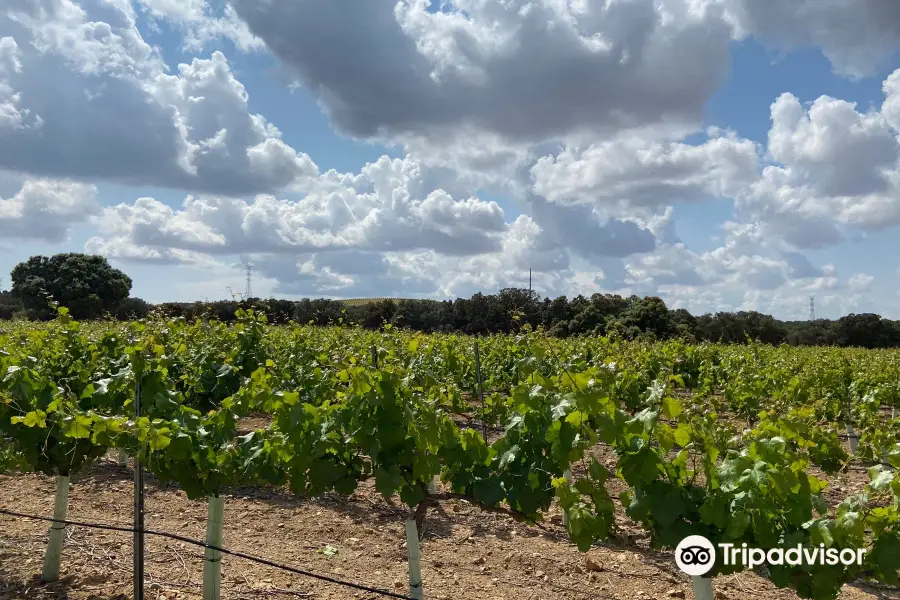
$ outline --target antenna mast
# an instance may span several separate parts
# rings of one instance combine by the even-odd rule
[[[809,296],[809,320],[812,321],[816,320],[815,313],[815,307],[814,296]]]
[[[250,300],[252,297],[252,284],[251,286],[252,278],[252,265],[249,261],[246,265],[246,279],[245,300]]]

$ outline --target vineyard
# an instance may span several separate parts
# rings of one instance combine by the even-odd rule
[[[702,535],[712,541],[771,548],[801,545],[866,549],[864,564],[762,568],[758,575],[804,599],[895,597],[900,578],[900,455],[900,351],[884,350],[626,342],[611,338],[554,339],[526,327],[517,334],[485,337],[414,333],[389,327],[379,333],[351,327],[270,326],[263,314],[241,310],[235,323],[152,318],[131,323],[77,323],[63,309],[47,324],[0,323],[0,473],[0,510],[26,512],[28,495],[56,483],[52,517],[65,522],[69,501],[90,485],[93,497],[120,503],[102,522],[131,525],[130,479],[113,476],[140,468],[169,501],[151,507],[161,523],[196,521],[165,513],[189,502],[204,502],[206,544],[202,586],[181,589],[179,597],[252,597],[223,591],[222,552],[235,539],[223,534],[223,524],[234,517],[237,535],[258,540],[255,556],[272,555],[265,543],[298,518],[321,520],[323,507],[363,503],[360,529],[377,536],[394,531],[393,550],[403,547],[403,582],[394,573],[382,585],[401,597],[432,598],[430,582],[440,579],[442,598],[514,597],[531,588],[501,592],[503,561],[494,566],[495,592],[473,591],[464,572],[448,579],[446,559],[429,558],[431,533],[456,519],[516,533],[502,548],[534,547],[530,561],[536,587],[549,581],[555,551],[560,564],[600,548],[638,548],[668,564],[668,577],[654,589],[659,598],[708,594],[742,568],[717,562],[709,579],[691,578],[675,570],[670,551],[687,535]],[[4,540],[17,517],[0,514],[0,571],[25,570],[49,583],[67,577],[66,548],[84,542],[62,523],[28,523],[29,536],[42,526],[43,562],[16,553],[17,541]],[[364,568],[381,554],[352,535],[309,550],[332,577],[360,583],[379,582],[380,570]],[[584,575],[573,594],[543,586],[543,597],[600,598],[658,597],[619,595],[603,566],[581,561],[570,568]],[[270,587],[266,597],[378,597],[377,592],[334,589],[307,594],[298,579],[293,591]],[[493,562],[476,543],[456,547],[464,565],[482,575]],[[326,560],[340,551],[357,559],[336,575]],[[275,515],[275,532],[257,528],[261,505]],[[263,499],[237,516],[229,511],[231,499]],[[291,498],[319,501],[295,513],[284,513]],[[29,597],[21,587],[7,596],[0,578],[0,598]],[[153,597],[159,598],[170,582],[158,581]],[[104,556],[89,552],[99,569]],[[127,559],[111,563],[131,571]],[[755,597],[748,589],[732,597]]]

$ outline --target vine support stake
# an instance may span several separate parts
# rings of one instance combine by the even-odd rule
[[[691,579],[695,600],[713,600],[714,598],[712,583],[712,579],[699,576],[692,576]]]
[[[846,425],[851,454],[855,454],[857,450],[859,439],[857,435],[853,426],[848,422]]]
[[[852,424],[852,411],[850,402],[847,400],[845,405],[846,421],[845,425],[848,436],[848,440],[851,454],[856,454],[857,448],[858,448],[859,436],[856,434],[855,429]]]
[[[476,372],[478,391],[481,406],[482,416],[481,415],[482,423],[483,437],[486,443],[487,441],[487,420],[483,390],[482,381],[480,357],[479,346],[477,340],[474,345]]]
[[[57,522],[53,522],[50,529],[48,546],[46,551],[41,579],[44,582],[53,582],[59,579],[61,559],[64,538],[65,524]],[[69,490],[69,476],[58,475],[56,479],[56,492],[53,518],[58,521],[65,521],[67,513]]]
[[[144,471],[139,457],[136,453],[134,461],[134,505],[133,524],[134,532],[133,555],[134,600],[143,600],[144,596]],[[136,378],[134,408],[135,420],[141,416],[141,374],[139,372]]]
[[[221,574],[221,561],[222,553],[206,547],[203,577],[203,600],[220,600]],[[223,533],[224,498],[218,495],[211,495],[209,499],[206,538],[206,543],[211,546],[222,547]]]
[[[377,349],[375,345],[374,344],[371,348],[371,354],[372,358],[373,368],[377,370],[378,368],[378,356]]]
[[[410,587],[409,596],[418,600],[424,600],[424,592],[422,582],[420,558],[420,550],[418,533],[416,523],[414,519],[410,519],[405,522],[406,537],[408,554],[409,580]]]

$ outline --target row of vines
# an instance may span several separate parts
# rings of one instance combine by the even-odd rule
[[[445,497],[464,498],[485,508],[502,508],[523,521],[541,522],[555,501],[563,509],[568,534],[582,552],[615,534],[616,502],[648,532],[656,548],[671,548],[688,535],[703,535],[712,541],[772,548],[803,545],[867,549],[865,564],[769,568],[768,575],[777,586],[793,588],[803,598],[834,599],[843,584],[860,579],[900,585],[900,433],[894,409],[900,402],[900,352],[847,349],[628,343],[604,338],[559,340],[532,331],[486,338],[299,326],[269,326],[263,314],[241,311],[235,324],[180,319],[80,324],[61,309],[50,324],[7,324],[0,331],[0,471],[38,471],[58,478],[57,513],[64,515],[69,476],[117,447],[136,459],[160,481],[175,483],[193,499],[209,498],[211,520],[221,522],[221,493],[232,486],[287,486],[300,497],[351,493],[368,478],[386,498],[397,497],[410,508],[411,543],[429,506]],[[822,498],[829,478],[852,465],[869,465],[870,482],[863,491],[830,508]],[[52,530],[43,575],[47,581],[59,576],[62,535]],[[270,416],[270,426],[239,436],[239,420],[257,412]],[[609,446],[618,458],[610,470],[589,452],[600,443]],[[628,490],[614,499],[607,490],[611,477],[626,483]],[[717,564],[711,575],[733,572],[741,566]],[[140,417],[133,416],[136,394],[140,394]],[[414,580],[410,595],[422,596]]]

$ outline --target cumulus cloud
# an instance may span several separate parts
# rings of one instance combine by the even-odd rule
[[[884,116],[878,113],[858,113],[855,104],[825,96],[819,97],[807,110],[793,94],[785,93],[771,107],[772,126],[768,135],[768,147],[773,159],[779,163],[790,166],[812,183],[814,192],[832,197],[861,196],[886,192],[891,187],[890,174],[896,167],[900,149],[896,136]]]
[[[601,212],[586,206],[566,207],[559,207],[537,197],[531,197],[530,202],[532,214],[535,221],[541,228],[541,236],[552,243],[570,248],[585,258],[614,257],[625,257],[633,254],[653,251],[656,245],[656,236],[642,223],[622,218],[609,218]]]
[[[161,20],[178,26],[184,36],[183,47],[187,50],[197,51],[205,47],[208,43],[221,39],[231,40],[240,51],[251,52],[263,50],[265,46],[262,40],[252,34],[243,21],[239,18],[231,5],[222,2],[201,0],[135,0],[141,9],[154,24]]]
[[[597,262],[652,251],[670,228],[671,210],[647,220],[634,217],[614,218],[584,206],[556,206],[534,195],[528,199],[531,215],[521,215],[508,223],[500,205],[471,196],[456,197],[437,185],[444,176],[409,156],[403,159],[382,158],[363,167],[359,173],[327,172],[297,188],[301,199],[284,199],[262,194],[251,200],[204,195],[188,196],[180,207],[172,207],[150,197],[108,207],[94,219],[98,233],[86,243],[87,249],[116,259],[165,263],[219,260],[236,255],[252,255],[259,272],[277,282],[277,292],[335,295],[390,295],[402,289],[424,295],[468,294],[522,283],[530,268],[535,274],[535,288],[550,293],[565,288],[573,255]]]
[[[732,197],[757,177],[757,147],[751,140],[737,138],[734,134],[711,130],[709,139],[704,144],[694,145],[677,142],[660,142],[631,135],[623,135],[593,144],[583,150],[568,148],[556,156],[546,156],[539,159],[531,170],[534,192],[553,202],[565,205],[575,204],[652,207],[666,206],[681,201],[703,200],[712,197]]]
[[[883,85],[883,91],[886,98],[882,108],[882,113],[886,120],[896,131],[900,131],[900,68],[887,77]]]
[[[85,249],[120,260],[219,269],[239,256],[251,257],[263,282],[276,294],[342,296],[451,296],[525,285],[531,268],[536,291],[547,294],[606,291],[657,295],[694,311],[749,307],[791,309],[805,294],[847,289],[858,295],[873,283],[869,275],[839,276],[832,267],[814,265],[803,251],[900,224],[900,69],[884,81],[884,105],[868,112],[846,101],[823,96],[808,105],[787,93],[771,106],[772,125],[765,145],[713,127],[700,135],[704,106],[727,75],[729,39],[751,35],[778,47],[820,46],[841,74],[864,75],[898,47],[894,1],[638,0],[555,2],[460,0],[438,6],[425,0],[352,0],[345,3],[260,0],[12,0],[0,21],[0,168],[35,177],[0,201],[0,235],[62,241],[74,223],[92,216],[95,230]],[[169,66],[137,28],[138,17],[150,27],[163,22],[183,35],[182,50],[202,53],[211,42],[229,38],[237,51],[269,50],[309,89],[341,132],[405,148],[405,159],[380,158],[352,173],[321,172],[308,156],[289,146],[273,123],[249,110],[249,95],[221,51]],[[717,247],[694,250],[679,239],[672,205],[711,199],[736,206]],[[188,196],[178,207],[147,196],[99,209],[94,188],[74,180],[175,188]],[[525,213],[514,218],[483,194],[503,194]]]
[[[797,299],[812,293],[842,287],[832,266],[816,267],[803,255],[795,251],[784,251],[782,242],[770,238],[762,224],[727,222],[722,227],[724,235],[721,245],[704,252],[693,251],[680,242],[660,244],[654,252],[627,258],[623,264],[623,270],[613,281],[612,288],[622,294],[657,295],[663,298],[670,307],[687,309],[696,314],[724,310],[762,310],[768,306],[780,314],[791,314]]]
[[[737,36],[753,35],[782,49],[797,47],[820,47],[837,72],[852,76],[870,75],[885,61],[900,51],[900,3],[892,0],[718,0],[726,9],[729,20],[735,25]]]
[[[77,4],[69,0],[16,0],[0,20],[0,167],[38,176],[170,187],[231,195],[275,191],[304,177],[316,175],[313,163],[280,140],[280,132],[262,116],[248,113],[248,93],[232,72],[224,55],[217,51],[208,59],[195,58],[190,64],[179,65],[178,74],[170,75],[158,52],[140,36],[131,4],[115,0],[90,0]]]
[[[449,256],[430,249],[399,251],[386,251],[355,248],[323,250],[303,254],[271,253],[245,255],[255,264],[255,271],[274,294],[311,297],[423,297],[438,298],[465,296],[506,287],[528,285],[528,265],[545,264],[547,271],[534,271],[534,289],[547,294],[565,288],[571,272],[568,268],[568,257],[563,250],[541,250],[537,240],[540,230],[530,218],[524,215],[517,218],[502,236],[499,251],[461,256]]]
[[[728,67],[727,43],[731,32],[715,5],[679,0],[634,0],[623,2],[538,3],[516,0],[501,3],[478,0],[458,0],[435,11],[428,0],[357,0],[347,3],[235,0],[233,4],[239,16],[320,100],[335,124],[344,132],[363,138],[418,139],[438,135],[447,140],[465,128],[502,135],[508,139],[532,143],[585,131],[607,131],[659,123],[699,123],[704,104],[722,82]],[[691,68],[672,69],[675,64]]]
[[[251,201],[215,196],[189,196],[178,210],[151,198],[144,198],[107,208],[97,219],[98,227],[105,234],[90,241],[91,248],[113,255],[119,249],[140,247],[169,248],[223,255],[245,253],[310,253],[341,250],[400,251],[430,249],[449,256],[499,251],[507,227],[502,209],[495,203],[472,198],[456,199],[443,190],[423,188],[417,163],[413,160],[382,157],[355,176],[328,172],[308,188],[304,198],[294,201],[261,194]],[[140,253],[128,249],[126,257],[139,257]]]
[[[0,198],[0,233],[2,237],[39,240],[54,243],[64,242],[72,226],[87,219],[91,215],[99,212],[100,207],[96,199],[96,186],[67,181],[31,180],[25,182],[16,194],[8,198]]]
[[[837,244],[851,231],[869,232],[882,230],[900,225],[900,138],[897,128],[897,104],[900,97],[900,69],[884,82],[886,98],[880,111],[860,112],[855,104],[822,95],[806,108],[792,94],[784,94],[771,105],[772,126],[769,132],[768,149],[771,164],[764,168],[759,180],[737,195],[737,207],[741,213],[764,223],[770,232],[799,249]]]

